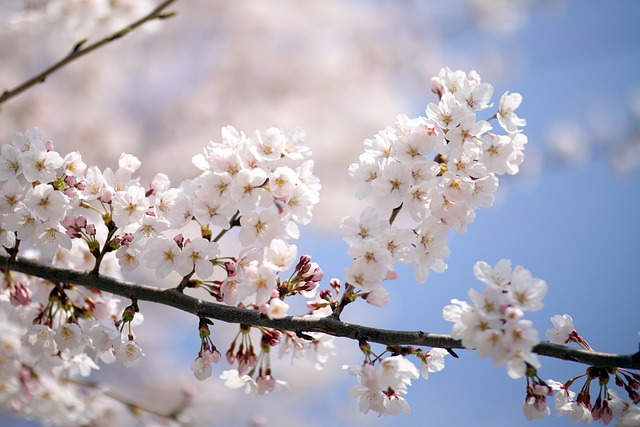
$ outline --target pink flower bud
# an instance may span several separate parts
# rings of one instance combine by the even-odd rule
[[[439,78],[434,76],[431,80],[431,91],[438,95],[439,98],[441,98],[443,94],[443,87],[441,82]]]
[[[387,305],[389,301],[389,293],[384,287],[380,287],[373,290],[367,294],[365,298],[368,303],[375,306],[379,307],[383,307]]]
[[[86,217],[79,215],[75,220],[75,225],[81,228],[82,228],[86,227],[87,223]]]
[[[322,299],[327,301],[331,301],[333,299],[332,296],[331,291],[327,289],[324,289],[320,291],[319,296]],[[310,303],[307,303],[307,307],[308,305]]]
[[[226,261],[224,264],[224,267],[227,273],[228,278],[229,277],[231,277],[235,276],[236,272],[236,264],[230,261]]]
[[[311,256],[307,254],[301,256],[299,261],[295,268],[296,271],[302,271],[305,266],[311,262]]]
[[[323,278],[324,274],[322,270],[317,263],[313,262],[304,267],[302,271],[301,277],[307,281],[311,281],[316,282],[320,281]]]
[[[17,283],[15,287],[11,290],[10,298],[11,304],[15,306],[24,306],[30,304],[32,298],[32,294],[30,289],[21,283]]]
[[[53,142],[52,140],[47,140],[45,143],[45,147],[48,152],[53,151],[54,151],[54,147]]]
[[[113,196],[113,195],[112,191],[108,189],[104,189],[100,197],[101,201],[105,203],[110,204],[112,200]]]

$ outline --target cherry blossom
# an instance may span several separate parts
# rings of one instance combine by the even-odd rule
[[[134,367],[139,364],[141,359],[144,354],[142,350],[138,344],[134,341],[128,341],[121,344],[116,351],[116,359],[121,362],[122,362],[124,366],[130,368]]]
[[[268,325],[327,317],[338,323],[344,307],[360,298],[377,307],[387,306],[392,293],[382,285],[403,275],[396,262],[411,264],[417,282],[424,283],[432,271],[444,272],[451,251],[447,240],[451,229],[462,234],[475,219],[476,208],[492,206],[500,175],[518,173],[528,139],[519,129],[527,123],[514,113],[522,101],[518,93],[502,95],[497,113],[485,122],[476,113],[492,107],[493,86],[482,82],[478,73],[444,68],[431,84],[440,101],[427,105],[424,117],[397,116],[395,122],[363,141],[363,151],[347,171],[359,186],[355,197],[372,202],[354,217],[344,216],[340,226],[351,262],[344,270],[343,280],[331,279],[327,288],[324,269],[306,253],[297,259],[299,226],[310,223],[321,188],[301,129],[286,132],[274,127],[246,134],[230,126],[222,129],[220,142],[210,141],[191,161],[198,171],[173,187],[167,175],[157,173],[147,187],[136,174],[142,164],[135,156],[122,152],[114,169],[86,165],[78,151],[63,156],[34,128],[16,135],[0,149],[0,241],[8,255],[32,258],[58,266],[118,277],[120,270],[137,274],[152,270],[156,278],[174,282],[173,295],[190,293],[258,315],[262,324],[241,324],[225,355],[232,368],[219,375],[227,387],[261,395],[285,388],[271,354],[307,357],[318,370],[336,353],[333,336],[315,332],[280,330]],[[49,422],[62,425],[88,425],[94,421],[83,414],[92,402],[68,384],[115,360],[127,367],[137,366],[144,354],[132,331],[143,318],[135,295],[123,311],[115,296],[63,281],[50,282],[7,272],[0,294],[0,371],[3,375],[2,399],[17,412],[45,420],[49,406],[65,407],[65,412]],[[523,412],[527,419],[538,419],[550,413],[546,398],[555,391],[555,411],[582,422],[619,420],[621,426],[637,421],[637,389],[640,379],[621,369],[589,367],[586,373],[563,384],[537,377],[541,364],[533,350],[540,341],[537,330],[524,314],[542,309],[548,284],[505,258],[493,266],[479,261],[472,270],[485,287],[482,291],[469,290],[469,302],[454,299],[443,310],[443,318],[453,323],[450,335],[507,370],[509,377],[527,379]],[[451,349],[388,345],[377,355],[362,335],[358,341],[365,361],[344,368],[359,382],[348,393],[359,400],[360,411],[389,415],[409,414],[408,392],[413,380],[444,370],[446,354],[456,355]],[[213,376],[213,366],[221,357],[208,326],[214,323],[198,311],[200,347],[190,369],[200,382]],[[587,342],[575,332],[571,316],[554,316],[546,337],[557,345],[574,342],[589,350]],[[631,404],[607,390],[610,376],[629,393]],[[597,378],[601,389],[593,406],[588,393],[589,383]],[[293,314],[296,294],[308,299],[303,313]],[[240,253],[228,253],[223,239],[240,241]],[[585,385],[578,395],[568,389],[573,381],[585,377]],[[491,120],[497,120],[507,135],[493,134]],[[96,400],[109,395],[96,389]],[[409,357],[420,360],[419,370]]]
[[[554,328],[547,329],[546,335],[549,341],[553,343],[560,344],[566,344],[570,339],[571,334],[575,332],[575,330],[572,317],[567,314],[562,315],[555,315],[550,318],[554,326]]]

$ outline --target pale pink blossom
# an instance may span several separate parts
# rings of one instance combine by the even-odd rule
[[[122,362],[124,366],[129,368],[137,366],[144,355],[141,348],[135,341],[127,341],[122,343],[119,347],[116,352],[116,359],[121,362]]]

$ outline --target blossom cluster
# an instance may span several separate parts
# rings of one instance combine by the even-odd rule
[[[71,249],[75,240],[97,259],[96,271],[105,254],[114,252],[122,271],[134,271],[141,263],[155,271],[156,278],[162,279],[175,272],[184,277],[195,276],[202,280],[212,279],[215,265],[223,266],[228,278],[220,293],[225,302],[234,304],[251,296],[258,307],[266,304],[275,290],[277,274],[291,266],[296,257],[296,247],[285,242],[300,235],[296,224],[310,222],[312,206],[318,202],[320,185],[313,173],[313,162],[307,159],[310,153],[302,143],[304,135],[297,130],[288,135],[275,128],[256,133],[250,138],[230,127],[223,129],[221,143],[210,143],[201,154],[194,157],[194,163],[202,172],[194,179],[188,179],[172,189],[167,175],[157,174],[147,189],[133,175],[142,163],[135,157],[123,153],[115,171],[86,165],[77,151],[63,157],[54,150],[51,141],[44,141],[36,128],[14,135],[12,143],[3,145],[0,160],[0,244],[11,249],[20,241],[38,250],[43,259],[51,260],[59,249]],[[239,241],[248,250],[231,265],[218,260],[220,251],[217,241],[231,226],[241,226]],[[194,222],[200,231],[198,237],[186,238],[179,231]],[[286,164],[299,163],[295,170]],[[213,238],[214,229],[221,233]]]
[[[542,300],[547,291],[546,281],[532,277],[531,273],[521,266],[511,267],[511,261],[502,259],[493,267],[482,261],[476,263],[473,270],[476,278],[486,285],[482,293],[470,288],[469,296],[474,305],[455,299],[443,309],[443,318],[454,323],[450,334],[455,338],[461,339],[464,347],[477,350],[480,357],[493,359],[496,365],[507,364],[508,375],[514,378],[520,378],[526,374],[528,366],[539,368],[540,364],[537,357],[531,350],[539,341],[539,336],[531,321],[522,318],[525,311],[535,311],[542,308]]]
[[[415,354],[421,361],[421,370],[417,369],[414,364],[401,354],[396,354],[382,359],[378,357],[374,359],[368,357],[363,365],[344,365],[343,367],[349,374],[358,377],[359,384],[352,387],[349,393],[351,397],[359,397],[359,409],[362,413],[375,412],[380,416],[410,414],[410,406],[403,396],[407,394],[408,388],[411,384],[411,380],[419,378],[421,374],[424,379],[428,379],[429,373],[441,371],[444,367],[444,357],[447,353],[445,349],[434,348],[423,354],[421,349],[404,348],[402,353]],[[367,354],[369,354],[368,345],[364,345]],[[375,362],[379,360],[376,368]]]
[[[349,172],[359,185],[356,195],[361,199],[372,196],[378,208],[367,207],[358,218],[344,217],[341,226],[353,262],[346,272],[346,281],[364,294],[372,305],[383,305],[388,294],[382,287],[383,281],[394,277],[394,262],[413,263],[417,281],[421,283],[427,280],[430,270],[441,272],[447,268],[444,260],[451,253],[446,240],[450,228],[462,233],[474,219],[476,207],[491,207],[501,174],[517,174],[524,157],[524,147],[528,139],[519,129],[527,123],[515,113],[521,102],[520,94],[507,92],[501,96],[497,112],[488,119],[495,119],[506,135],[492,133],[492,126],[487,120],[479,119],[478,114],[490,108],[493,89],[491,85],[483,82],[476,72],[466,73],[445,68],[432,81],[432,90],[440,97],[439,104],[430,103],[426,109],[426,117],[409,118],[405,115],[399,115],[394,126],[386,128],[364,142],[364,151],[357,162],[350,165]],[[392,225],[400,210],[406,212],[401,227]]]
[[[51,142],[42,138],[37,128],[14,134],[11,143],[0,147],[0,243],[11,257],[24,256],[59,266],[120,276],[118,271],[129,272],[147,267],[159,280],[174,276],[181,289],[187,287],[202,288],[222,303],[260,310],[271,318],[283,318],[289,310],[283,298],[297,294],[312,298],[324,273],[308,254],[301,257],[289,279],[281,280],[280,273],[295,265],[298,248],[287,241],[299,237],[298,225],[309,223],[313,206],[318,202],[320,185],[314,174],[309,149],[303,144],[304,134],[299,129],[287,134],[273,128],[247,136],[232,127],[222,129],[222,143],[211,142],[192,160],[200,174],[172,189],[168,176],[158,173],[146,188],[134,174],[142,164],[134,155],[122,153],[116,170],[85,165],[79,152],[60,155]],[[102,364],[120,360],[126,367],[134,367],[144,355],[130,328],[142,318],[135,302],[120,312],[118,298],[68,283],[57,284],[5,271],[1,295],[1,313],[13,332],[2,335],[3,378],[16,386],[3,389],[3,401],[36,418],[47,418],[42,399],[59,394],[48,386],[68,377],[87,376]],[[209,335],[206,322],[199,327],[202,345],[192,368],[197,379],[204,379],[212,374],[211,365],[221,357]],[[320,368],[332,350],[332,341],[317,333],[311,340],[297,342],[298,353],[322,353],[315,366]],[[218,240],[234,227],[241,227],[237,237],[242,249],[238,257],[222,256]],[[78,412],[69,410],[59,425],[84,424],[79,414],[86,412],[79,390],[66,391],[72,384],[58,391],[78,398]],[[243,375],[254,373],[256,354],[246,353],[227,358],[230,363],[239,363],[238,371]],[[263,329],[262,354],[280,342],[281,332]],[[262,393],[273,389],[266,375],[261,368],[255,372]],[[27,386],[31,389],[26,400],[20,392]],[[259,359],[268,365],[268,357],[261,354]]]
[[[129,367],[134,367],[140,362],[143,352],[130,333],[123,333],[126,322],[126,314],[116,320],[118,299],[107,293],[92,292],[76,288],[53,289],[50,293],[44,283],[18,273],[3,273],[3,285],[8,287],[0,292],[0,371],[3,386],[0,391],[0,399],[4,406],[24,416],[54,425],[73,425],[92,424],[106,414],[122,411],[118,404],[101,393],[88,392],[74,382],[79,378],[83,380],[97,370],[101,363],[112,363],[118,361]],[[10,290],[21,285],[29,292],[17,298],[15,293]],[[128,323],[139,324],[142,317],[138,315]],[[92,313],[91,317],[83,317],[83,313]],[[35,303],[39,299],[44,302]]]
[[[640,375],[626,369],[618,368],[600,368],[592,366],[587,368],[585,373],[561,383],[553,380],[541,381],[534,370],[530,369],[527,375],[527,394],[522,408],[527,419],[539,419],[550,414],[550,410],[546,403],[546,397],[552,395],[555,391],[554,404],[558,416],[568,415],[574,423],[581,422],[590,424],[594,421],[599,421],[606,425],[615,420],[620,427],[640,425],[640,409],[637,405],[640,400]],[[554,327],[547,330],[546,334],[550,342],[563,345],[575,343],[586,350],[593,350],[584,338],[575,329],[572,317],[568,314],[556,315],[551,318]],[[628,396],[629,400],[624,398],[611,388],[610,383],[612,377],[616,386],[624,390]],[[584,377],[584,382],[578,394],[569,389],[577,380]],[[596,382],[598,390],[596,397],[592,399],[591,390],[592,382]]]

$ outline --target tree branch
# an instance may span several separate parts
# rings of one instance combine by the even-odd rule
[[[165,289],[122,281],[89,272],[81,272],[49,266],[28,259],[20,258],[13,261],[7,255],[0,255],[0,269],[17,271],[51,281],[71,283],[115,294],[127,298],[153,302],[176,308],[200,317],[205,317],[226,322],[268,327],[295,332],[321,332],[334,336],[379,343],[387,345],[412,345],[456,349],[464,348],[459,340],[454,339],[450,335],[411,331],[388,330],[347,323],[333,317],[313,318],[291,316],[281,319],[270,319],[260,312],[206,301],[186,295],[175,289]],[[640,352],[627,355],[603,353],[579,349],[547,342],[542,342],[534,347],[533,351],[540,355],[600,367],[615,367],[633,369],[640,369]]]
[[[32,78],[24,82],[13,89],[5,90],[0,97],[0,105],[33,86],[39,83],[44,83],[47,77],[59,69],[79,58],[111,42],[121,38],[130,32],[148,22],[155,19],[164,19],[174,15],[171,13],[163,13],[163,10],[176,0],[166,0],[158,6],[147,15],[143,17],[124,28],[96,42],[83,47],[87,40],[85,39],[77,43],[69,54],[56,63]]]

